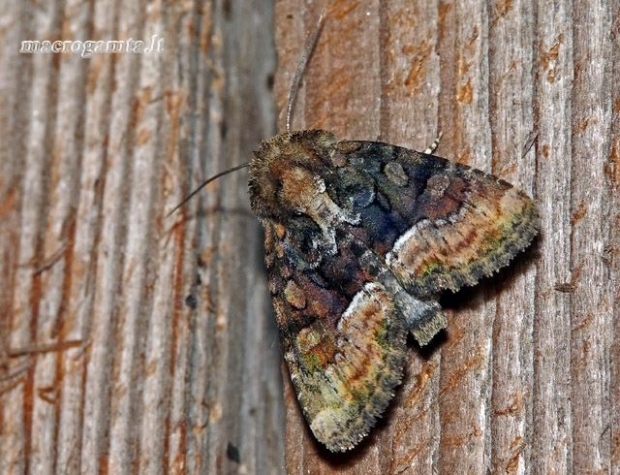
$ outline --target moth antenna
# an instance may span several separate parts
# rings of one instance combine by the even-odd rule
[[[291,133],[291,120],[293,107],[302,78],[310,58],[317,42],[324,23],[325,18],[328,12],[326,7],[319,17],[317,24],[310,37],[296,70],[288,97],[286,116],[286,131]],[[211,182],[225,175],[249,166],[249,162],[223,171],[211,177],[202,183],[185,198],[166,215],[167,218],[184,205],[207,185]]]
[[[233,167],[223,171],[209,178],[201,184],[195,189],[185,198],[166,215],[166,219],[185,204],[208,184],[221,177],[228,174],[241,169],[249,167],[249,163],[244,163],[244,164]]]
[[[289,91],[286,114],[286,130],[289,134],[291,131],[291,124],[292,112],[302,78],[310,58],[315,47],[322,29],[327,12],[327,7],[321,14],[318,20],[317,24],[308,41],[298,65]]]

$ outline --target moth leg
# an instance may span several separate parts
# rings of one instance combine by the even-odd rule
[[[440,132],[439,133],[435,139],[423,152],[424,154],[428,154],[430,155],[434,153],[438,146],[443,134],[444,133]]]
[[[395,300],[397,307],[401,312],[405,319],[408,329],[421,347],[427,345],[440,330],[444,329],[447,325],[446,317],[437,301],[433,300],[419,300],[402,289],[395,296]]]

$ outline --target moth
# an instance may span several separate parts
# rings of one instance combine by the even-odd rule
[[[387,407],[402,377],[408,332],[422,345],[426,345],[447,323],[437,298],[443,290],[456,291],[494,273],[530,244],[537,232],[537,212],[533,201],[524,193],[498,177],[431,155],[436,143],[423,153],[381,142],[340,140],[325,130],[291,131],[290,120],[295,93],[322,24],[322,17],[299,64],[289,97],[286,132],[263,142],[248,164],[249,172],[249,192],[251,207],[265,229],[265,255],[270,291],[284,356],[302,410],[315,438],[333,452],[349,451],[365,437]],[[186,198],[180,206],[211,180],[207,181]]]

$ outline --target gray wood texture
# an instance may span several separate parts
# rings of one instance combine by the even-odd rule
[[[207,176],[248,160],[258,141],[275,133],[276,118],[272,90],[275,65],[273,6],[271,1],[161,2],[70,1],[39,4],[11,1],[1,10],[0,133],[0,330],[0,473],[72,474],[77,473],[281,473],[283,469],[283,410],[279,352],[262,263],[262,240],[258,223],[249,211],[244,171],[213,183],[202,195],[174,215],[165,216],[184,195]],[[163,39],[163,52],[98,54],[86,59],[77,54],[19,54],[21,40],[151,40],[153,34]]]
[[[405,379],[385,417],[360,448],[347,455],[329,455],[311,439],[281,363],[262,261],[262,235],[247,201],[245,170],[220,178],[174,216],[164,216],[201,179],[248,160],[260,141],[283,129],[283,111],[291,80],[307,37],[327,3],[287,0],[270,1],[154,2],[51,2],[35,5],[7,0],[0,12],[0,461],[0,473],[246,473],[251,474],[424,473],[620,473],[620,3],[616,0],[592,2],[532,1],[333,1],[295,108],[294,128],[326,128],[344,139],[382,140],[420,150],[444,131],[438,154],[494,173],[533,194],[540,207],[542,233],[532,248],[494,278],[444,299],[450,317],[447,336],[427,350],[410,347]],[[19,54],[21,40],[149,40],[155,33],[164,40],[164,52],[143,54]],[[271,87],[278,53],[274,103]]]

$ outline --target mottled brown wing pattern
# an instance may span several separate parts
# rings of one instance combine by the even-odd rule
[[[375,198],[364,205],[353,206],[353,212],[361,216],[361,229],[380,229],[368,242],[402,284],[411,292],[420,297],[432,295],[444,289],[455,291],[466,285],[474,285],[483,277],[487,277],[508,264],[512,258],[530,244],[537,232],[538,218],[534,203],[528,196],[508,183],[492,175],[440,158],[388,144],[373,142],[340,142],[338,146],[340,159],[347,163],[341,170],[341,178],[355,173],[365,175],[364,181],[372,183]],[[339,201],[352,199],[344,194]]]
[[[435,157],[387,144],[372,142],[338,142],[332,134],[318,130],[282,134],[264,142],[250,163],[250,197],[253,210],[266,228],[266,259],[272,296],[284,354],[300,404],[316,438],[332,451],[345,451],[355,446],[367,434],[387,406],[402,375],[407,329],[422,344],[426,344],[447,323],[436,298],[441,291],[471,285],[502,267],[531,242],[538,228],[534,204],[526,195],[496,177]]]
[[[299,240],[303,238],[281,226],[270,223],[265,228],[266,261],[277,323],[280,330],[282,348],[301,407],[316,438],[332,451],[342,451],[352,448],[365,436],[393,397],[395,387],[401,379],[405,353],[405,322],[396,314],[393,297],[380,283],[371,282],[349,249],[339,249],[336,259],[320,259],[318,265],[299,255]]]

